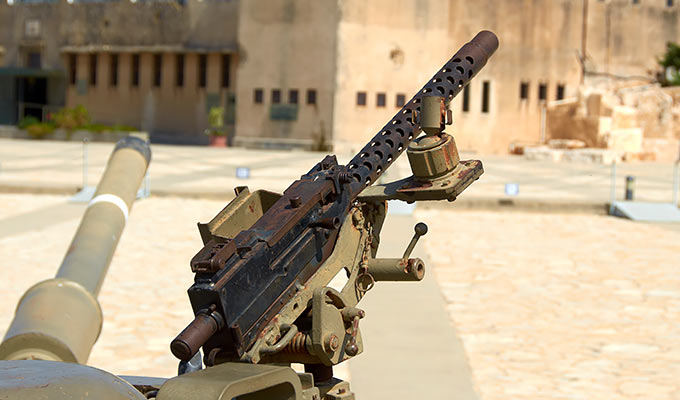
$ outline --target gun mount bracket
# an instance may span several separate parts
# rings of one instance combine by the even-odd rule
[[[400,200],[410,203],[417,201],[443,200],[454,201],[468,186],[482,175],[483,169],[481,161],[477,160],[460,161],[451,172],[432,180],[422,180],[413,176],[390,183],[372,186],[365,189],[358,197],[360,201],[371,201]]]

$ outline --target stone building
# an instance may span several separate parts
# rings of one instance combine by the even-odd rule
[[[455,122],[452,130],[461,149],[483,152],[506,152],[510,143],[539,141],[543,105],[548,101],[573,96],[583,80],[640,78],[653,79],[658,70],[656,59],[663,51],[667,41],[678,41],[678,6],[671,0],[370,0],[253,0],[119,1],[29,2],[17,0],[11,5],[0,2],[0,123],[13,123],[28,113],[39,114],[56,107],[85,104],[98,123],[133,125],[150,132],[153,140],[192,143],[206,142],[203,130],[209,126],[208,111],[211,107],[224,107],[227,126],[237,144],[256,146],[297,146],[314,147],[331,142],[337,151],[358,150],[447,59],[479,30],[488,29],[498,33],[502,45],[489,64],[452,104]]]

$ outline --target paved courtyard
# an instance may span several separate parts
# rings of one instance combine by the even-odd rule
[[[435,211],[417,211],[417,217],[430,223],[431,233],[425,246],[447,304],[447,309],[464,345],[482,399],[680,399],[680,232],[621,219],[594,215]]]
[[[234,148],[221,148],[186,146],[152,145],[152,160],[149,170],[151,191],[159,195],[177,195],[199,197],[232,198],[234,186],[246,185],[280,191],[322,159],[325,154],[299,151],[263,151]],[[550,203],[553,207],[558,204],[570,207],[581,204],[604,204],[610,200],[611,167],[607,165],[526,160],[518,156],[496,156],[461,154],[462,159],[482,159],[485,171],[481,179],[469,188],[459,201],[468,205],[494,203],[507,198],[504,192],[505,183],[519,183],[519,194],[511,199],[518,203]],[[72,142],[35,141],[0,139],[0,192],[43,192],[74,193],[83,183],[82,163],[83,144]],[[623,199],[625,175],[636,176],[636,200],[670,202],[672,197],[673,164],[637,162],[618,164],[617,197]],[[109,143],[90,143],[88,147],[88,184],[94,185],[104,169],[113,144]],[[390,180],[410,175],[407,159],[403,156],[386,172]],[[241,167],[249,168],[249,178],[243,179],[236,178],[236,170]],[[355,154],[337,154],[341,164],[346,162]]]
[[[680,398],[680,333],[680,280],[679,275],[680,233],[666,228],[597,215],[516,213],[483,211],[446,211],[430,209],[416,211],[416,217],[431,227],[419,250],[432,261],[429,266],[444,296],[450,321],[457,330],[468,358],[478,392],[484,400],[513,398],[528,399],[675,399]],[[185,291],[191,281],[188,261],[201,244],[194,223],[207,220],[223,206],[223,201],[163,197],[136,202],[100,295],[106,323],[88,363],[116,373],[169,376],[175,374],[176,362],[167,350],[169,340],[192,318]],[[0,333],[6,329],[19,296],[32,283],[53,276],[77,226],[80,206],[66,203],[66,196],[6,194],[0,196],[0,272],[0,289],[4,293],[0,318]],[[337,375],[358,379],[382,372],[358,370],[351,365],[337,369]],[[45,210],[63,210],[67,218],[59,211],[38,221],[27,217]],[[10,228],[20,226],[16,216],[24,216],[27,222],[14,234]]]
[[[487,173],[455,202],[434,208],[418,207],[412,217],[390,217],[399,222],[384,229],[393,238],[380,244],[385,256],[395,256],[404,248],[416,219],[428,223],[430,231],[417,247],[415,255],[429,260],[427,282],[375,289],[366,299],[367,320],[362,325],[368,348],[355,362],[336,368],[336,376],[350,379],[359,399],[439,397],[468,372],[460,366],[464,352],[480,399],[680,399],[680,275],[680,224],[643,224],[597,214],[565,213],[561,206],[580,203],[602,204],[608,200],[610,167],[529,162],[515,157],[482,157]],[[106,322],[88,363],[118,374],[174,376],[177,362],[168,352],[168,343],[192,317],[186,291],[193,278],[187,263],[201,245],[195,222],[208,220],[226,204],[236,184],[279,191],[321,159],[321,153],[275,152],[154,145],[150,172],[152,198],[136,201],[99,297]],[[4,294],[0,309],[0,336],[9,324],[18,298],[33,283],[54,276],[79,222],[85,205],[67,202],[81,182],[81,145],[75,143],[0,141],[0,289]],[[619,170],[639,177],[639,198],[661,201],[670,196],[670,164],[626,164]],[[504,199],[503,186],[505,182],[520,182],[520,201],[538,201],[556,208],[549,213],[523,212],[516,208],[471,210],[467,205]],[[112,144],[91,144],[88,183],[95,184],[105,165]],[[403,162],[390,169],[390,179],[406,175],[409,166]],[[249,179],[236,178],[236,167],[250,167]],[[417,384],[401,377],[407,373]],[[340,155],[341,163],[350,155]]]

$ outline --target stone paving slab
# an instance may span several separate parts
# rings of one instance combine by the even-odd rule
[[[367,292],[359,307],[366,311],[366,316],[360,324],[365,348],[364,353],[350,362],[351,384],[358,399],[384,400],[401,399],[437,399],[478,400],[467,359],[461,342],[453,325],[449,322],[444,300],[440,292],[423,245],[430,237],[425,235],[415,249],[411,257],[420,257],[426,264],[425,278],[420,282],[377,282],[374,288]],[[411,216],[388,216],[382,230],[378,257],[392,258],[401,256],[413,233],[413,228],[417,221]]]
[[[680,280],[679,276],[680,232],[666,225],[648,225],[610,217],[591,215],[464,211],[418,210],[415,217],[428,223],[430,231],[418,247],[431,261],[428,272],[436,278],[445,300],[450,320],[460,334],[481,399],[679,399],[680,366]],[[168,376],[175,374],[177,362],[168,352],[168,342],[192,317],[185,291],[193,278],[187,263],[201,245],[195,222],[208,220],[224,205],[223,201],[174,198],[152,198],[135,203],[100,296],[106,323],[88,363],[118,374]],[[66,196],[1,194],[0,227],[11,232],[13,224],[22,228],[17,233],[0,237],[0,289],[4,295],[0,305],[0,336],[7,328],[20,295],[33,283],[54,276],[78,224],[80,218],[45,217],[42,223],[11,221],[15,215],[37,213],[66,203]],[[357,374],[344,366],[335,373],[346,378]]]
[[[482,399],[680,399],[680,274],[680,233],[665,226],[643,224],[612,217],[587,215],[479,212],[446,212],[439,210],[419,210],[415,216],[429,223],[430,233],[425,245],[447,303],[450,317],[460,334]]]
[[[306,172],[324,157],[324,153],[296,151],[273,151],[209,147],[160,145],[154,144],[151,149],[153,154],[149,172],[152,193],[187,196],[196,195],[224,198],[233,197],[233,186],[244,185],[278,191],[284,190],[290,182]],[[460,197],[463,202],[511,200],[518,202],[541,202],[603,204],[609,201],[611,167],[606,165],[534,161],[515,156],[494,156],[462,154],[463,159],[482,159],[485,170],[485,174]],[[82,185],[82,144],[73,142],[39,141],[0,139],[0,192],[32,192],[49,191],[57,193],[74,192]],[[620,200],[623,196],[625,175],[636,176],[636,200],[671,202],[673,165],[666,163],[621,163],[617,168],[619,177],[617,195]],[[89,167],[87,181],[91,184],[98,182],[114,143],[89,143],[88,148]],[[410,175],[406,157],[400,157],[388,172],[392,174],[391,180]],[[519,195],[515,197],[505,196],[505,183],[519,183]],[[237,167],[250,167],[250,179],[236,179]],[[339,163],[346,163],[354,154],[338,154]]]

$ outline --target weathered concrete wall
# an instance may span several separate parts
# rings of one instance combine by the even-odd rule
[[[332,129],[336,34],[338,15],[337,2],[332,0],[297,1],[292,0],[253,0],[241,2],[238,32],[240,57],[237,73],[237,140],[257,139],[264,142],[269,138],[295,141],[306,140],[317,140],[323,132],[329,142]],[[296,106],[289,103],[289,90],[298,90],[297,117],[293,120],[271,119],[272,90],[280,90],[280,104],[273,106],[293,111]],[[316,105],[307,104],[306,92],[310,89],[316,91]],[[254,92],[257,88],[263,90],[263,103],[257,105],[254,100]]]
[[[665,50],[667,41],[677,41],[680,37],[680,8],[678,4],[668,8],[667,0],[642,0],[636,5],[630,0],[612,0],[604,2],[591,0],[589,4],[588,31],[588,69],[592,72],[625,75],[637,75],[653,78],[659,69],[657,59]]]
[[[538,88],[541,83],[546,85],[548,101],[555,100],[557,85],[564,85],[566,98],[575,95],[580,82],[581,66],[578,57],[580,51],[583,14],[583,0],[509,0],[501,2],[490,0],[467,1],[450,0],[451,42],[470,36],[482,29],[490,29],[499,35],[501,43],[500,48],[490,63],[470,86],[471,112],[461,113],[462,95],[455,100],[453,107],[461,134],[456,136],[460,148],[481,151],[504,152],[513,141],[538,141],[540,137],[541,102],[538,98]],[[587,80],[596,79],[603,73],[652,77],[658,70],[656,58],[664,52],[666,41],[678,41],[679,6],[667,7],[666,0],[641,0],[638,5],[629,0],[590,1],[587,24]],[[484,79],[491,82],[491,111],[487,114],[480,113],[481,86]],[[520,82],[529,83],[528,100],[520,99]]]
[[[235,89],[235,68],[239,58],[233,53],[231,59],[231,85],[227,88],[221,87],[221,53],[237,51],[238,0],[214,1],[189,0],[183,6],[175,2],[152,2],[68,3],[64,0],[55,3],[0,5],[0,45],[6,48],[5,62],[1,66],[24,67],[26,54],[30,49],[40,49],[42,68],[62,70],[67,77],[68,53],[77,52],[77,84],[69,84],[65,90],[65,106],[85,105],[95,121],[100,123],[132,125],[150,131],[152,136],[169,135],[179,142],[204,142],[208,140],[202,133],[208,126],[207,103],[216,103],[225,107],[227,94]],[[175,83],[176,53],[185,54],[184,85],[179,88]],[[207,55],[207,77],[205,88],[198,84],[198,53]],[[161,87],[153,85],[153,54],[162,54]],[[114,51],[118,56],[118,85],[112,85],[109,78],[110,58]],[[139,86],[131,84],[132,54],[140,54]],[[97,54],[97,82],[93,86],[89,80],[89,54]],[[38,37],[26,37],[26,23],[31,20],[40,21],[40,33]]]
[[[209,1],[189,0],[182,6],[175,2],[143,2],[133,3],[126,1],[95,3],[68,3],[64,0],[52,3],[18,3],[8,7],[4,1],[0,5],[0,21],[3,33],[0,37],[0,46],[5,47],[7,66],[22,66],[23,61],[19,53],[19,48],[36,45],[44,48],[43,63],[44,68],[64,68],[60,55],[62,46],[112,45],[118,46],[183,45],[187,47],[219,48],[236,45],[238,13],[238,0]],[[40,21],[41,32],[38,38],[29,38],[25,33],[25,23],[30,20]]]
[[[0,46],[5,47],[4,65],[22,66],[28,49],[41,47],[45,68],[64,69],[63,46],[115,45],[120,46],[180,46],[186,53],[185,88],[173,87],[174,64],[170,49],[163,56],[163,86],[154,89],[151,84],[152,50],[141,51],[141,86],[112,88],[103,83],[79,93],[73,85],[67,91],[67,104],[86,103],[97,120],[143,126],[159,132],[186,134],[196,139],[207,125],[206,103],[217,98],[223,106],[228,92],[236,91],[237,136],[243,138],[274,138],[299,142],[317,140],[322,132],[341,150],[356,150],[397,111],[396,96],[402,93],[407,100],[456,49],[482,29],[490,29],[500,36],[501,48],[469,88],[469,111],[462,111],[463,94],[452,102],[455,119],[454,134],[461,150],[506,153],[510,143],[539,141],[542,103],[556,99],[559,86],[567,97],[575,96],[582,72],[579,60],[584,0],[374,0],[370,1],[352,0],[188,0],[184,6],[174,2],[127,2],[72,4],[62,0],[56,3],[0,5]],[[621,75],[633,75],[648,79],[658,71],[656,58],[663,52],[667,41],[679,41],[680,3],[668,8],[666,0],[612,0],[604,1],[588,0],[586,78],[589,83]],[[290,89],[298,90],[297,116],[292,122],[271,119],[271,90],[281,89],[281,103],[285,109]],[[231,48],[239,54],[232,57],[232,88],[219,88],[219,52]],[[209,53],[207,88],[196,87],[198,49]],[[25,23],[29,18],[41,20],[42,34],[39,40],[25,37]],[[129,55],[121,52],[120,81],[128,83]],[[481,112],[483,81],[490,82],[489,111]],[[306,90],[316,90],[317,105],[306,105]],[[263,89],[263,104],[254,104],[254,89]],[[106,76],[105,50],[98,65],[100,76]],[[79,56],[79,77],[87,71],[87,61]],[[366,106],[357,105],[357,92],[366,92]],[[520,98],[520,84],[527,83],[527,99]],[[386,106],[377,106],[377,94],[385,94]],[[538,99],[540,86],[544,86],[545,100]]]
[[[567,97],[573,91],[579,77],[579,64],[575,53],[580,39],[581,1],[565,0],[509,0],[505,1],[481,0],[476,1],[450,0],[450,43],[456,43],[471,37],[483,28],[494,31],[500,37],[500,47],[489,63],[470,85],[470,112],[462,112],[462,95],[455,98],[452,107],[457,118],[458,145],[460,149],[506,153],[510,143],[518,141],[538,141],[540,136],[539,128],[543,101],[539,100],[539,85],[546,85],[546,100],[555,100],[558,85],[564,85]],[[489,81],[491,89],[489,113],[483,113],[481,109],[483,81]],[[528,84],[528,99],[520,99],[520,87],[523,81]]]
[[[582,141],[587,147],[604,148],[607,144],[601,133],[603,129],[610,129],[604,126],[601,130],[601,125],[606,125],[606,120],[602,121],[600,115],[589,115],[583,112],[578,101],[574,100],[549,108],[546,114],[546,120],[547,130],[546,137],[548,140],[557,139],[570,139]]]
[[[339,2],[341,18],[338,25],[337,62],[333,132],[334,145],[340,151],[355,152],[365,145],[401,107],[396,105],[396,95],[403,94],[407,102],[445,62],[463,42],[450,46],[447,39],[449,5],[441,0],[348,0]],[[357,105],[357,92],[366,92],[366,106]],[[380,92],[385,95],[386,103],[384,107],[377,106],[377,97]]]

